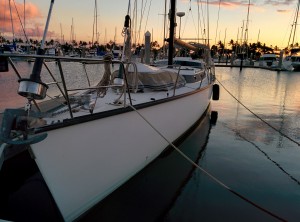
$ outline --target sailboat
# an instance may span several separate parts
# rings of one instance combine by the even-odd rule
[[[219,99],[219,88],[214,82],[215,74],[209,57],[200,78],[190,78],[193,74],[173,65],[172,61],[176,0],[171,1],[170,24],[169,63],[167,67],[155,67],[140,63],[131,62],[125,54],[131,51],[125,47],[130,40],[130,17],[128,12],[124,23],[125,45],[122,61],[115,60],[108,54],[102,59],[74,58],[43,56],[43,45],[47,32],[54,0],[52,0],[50,7],[41,48],[38,55],[25,55],[36,57],[32,73],[28,78],[19,78],[18,94],[26,98],[25,108],[15,109],[8,108],[4,111],[0,136],[1,143],[0,152],[1,167],[0,176],[1,182],[0,219],[16,221],[21,218],[28,220],[54,220],[73,221],[77,219],[123,184],[154,160],[168,147],[178,140],[186,132],[207,112],[212,98]],[[73,62],[97,62],[103,66],[102,79],[93,86],[84,72],[88,84],[77,88],[70,84],[63,67],[64,61]],[[42,82],[41,69],[49,67],[43,62],[45,58],[55,59],[59,70],[60,79],[58,80],[49,72],[53,79],[50,83]],[[62,96],[48,98],[47,91],[50,85],[57,86]],[[8,62],[12,68],[16,68],[10,58],[17,55],[0,55],[6,68]],[[112,66],[119,69],[112,70]]]
[[[238,66],[247,66],[251,65],[251,61],[248,58],[248,37],[249,20],[250,4],[250,0],[248,1],[247,14],[247,18],[246,23],[245,32],[242,31],[242,35],[241,40],[243,39],[243,42],[241,42],[240,51],[236,56],[237,56],[233,61],[233,65]],[[244,21],[242,27],[244,31]],[[244,38],[243,36],[244,34]]]
[[[297,5],[294,20],[291,31],[289,41],[290,42],[291,35],[293,35],[291,44],[292,48],[289,56],[287,56],[283,62],[284,65],[290,67],[289,71],[290,70],[295,71],[300,71],[300,56],[299,51],[300,51],[299,47],[295,48],[294,49],[295,37],[298,23],[299,9],[300,2],[298,0]],[[289,42],[288,45],[289,47]]]

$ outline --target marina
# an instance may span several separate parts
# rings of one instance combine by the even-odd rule
[[[7,72],[12,69],[17,77],[18,87],[17,94],[26,99],[25,106],[17,108],[6,107],[3,113],[0,133],[1,181],[3,181],[1,199],[2,210],[0,217],[6,220],[37,220],[49,214],[57,219],[65,221],[75,221],[102,200],[157,158],[168,146],[172,146],[207,112],[211,99],[219,100],[219,87],[215,82],[215,74],[209,47],[204,44],[196,48],[201,54],[196,62],[186,61],[190,59],[176,57],[183,63],[178,65],[173,63],[176,0],[170,1],[170,27],[167,65],[157,66],[150,66],[150,33],[145,35],[145,63],[132,61],[131,26],[129,11],[125,17],[123,32],[124,41],[122,59],[115,59],[113,53],[107,53],[101,58],[91,58],[91,59],[54,56],[45,56],[45,43],[54,1],[52,0],[50,5],[41,46],[34,55],[0,54],[1,62],[1,72]],[[34,64],[30,75],[22,77],[13,60],[19,57],[26,60],[34,57]],[[92,84],[85,66],[89,63],[102,65],[102,69],[97,70],[97,82]],[[75,68],[78,63],[83,66],[84,72],[78,72],[79,78],[84,79],[83,84],[74,76]],[[47,92],[50,86],[55,86],[58,96],[50,96]],[[53,60],[58,69],[51,70],[45,62]],[[52,82],[46,82],[42,70],[46,71]],[[39,190],[35,188],[36,181],[43,185]],[[23,170],[15,174],[14,169],[20,166]],[[37,196],[28,194],[29,186]],[[29,205],[27,210],[19,208],[23,204]],[[34,214],[36,206],[40,208],[39,215]],[[65,63],[70,64],[72,68],[66,68]],[[67,76],[70,71],[72,76]],[[51,214],[47,211],[51,208]]]
[[[121,22],[115,20],[123,10],[121,33],[115,26],[113,40],[106,39],[107,29],[97,27],[103,25],[102,16],[112,10],[111,4],[103,4],[99,14],[97,0],[88,9],[84,3],[80,9],[85,15],[94,13],[92,22],[87,22],[93,29],[91,41],[76,41],[77,26],[85,32],[83,26],[72,18],[70,40],[65,41],[61,22],[59,39],[52,39],[53,29],[57,30],[57,19],[66,2],[58,2],[60,8],[54,9],[54,0],[49,1],[50,5],[46,19],[33,2],[0,1],[4,13],[0,20],[4,27],[0,31],[0,151],[0,221],[87,221],[164,221],[168,222],[201,221],[298,221],[300,216],[300,105],[299,45],[296,39],[300,1],[297,2],[294,16],[287,46],[281,47],[266,44],[260,41],[260,28],[256,42],[250,43],[253,38],[252,19],[257,19],[262,13],[257,9],[273,3],[267,2],[262,4],[251,1],[233,4],[244,8],[238,13],[245,19],[238,26],[236,41],[232,36],[233,20],[228,28],[231,40],[227,40],[226,18],[221,19],[222,10],[230,8],[227,2],[210,2],[166,0],[163,7],[155,0],[155,6],[165,13],[159,14],[158,23],[150,18],[152,1],[130,1],[121,3],[108,23],[110,27]],[[45,20],[41,42],[27,37],[34,36],[32,22],[38,18]],[[279,14],[288,11],[274,6]],[[221,37],[221,29],[225,29],[223,41]],[[211,23],[216,30],[212,36]],[[24,34],[25,41],[17,36]],[[74,3],[69,8],[80,6]],[[157,35],[158,25],[161,33]]]
[[[196,127],[178,146],[187,156],[194,157],[194,161],[226,185],[261,207],[288,221],[297,221],[299,217],[300,197],[299,181],[300,177],[299,170],[300,142],[299,114],[300,101],[298,100],[299,92],[295,90],[300,82],[300,76],[298,72],[283,71],[279,72],[264,69],[244,68],[240,71],[239,67],[216,67],[217,74],[216,78],[220,85],[220,100],[212,103],[209,110],[218,112],[218,118],[215,125],[210,125],[210,114],[200,121]],[[225,217],[227,221],[237,220],[250,221],[256,220],[271,221],[278,221],[273,217],[234,195],[226,189],[215,182],[201,171],[192,166],[174,150],[171,149],[109,196],[89,212],[81,217],[80,221],[102,220],[115,221],[131,221],[135,219],[147,221],[159,220],[164,221],[196,221],[200,218],[206,221],[213,221],[220,220]],[[17,89],[12,87],[15,83],[16,76],[12,73],[0,73],[3,94],[8,95],[13,95]],[[32,64],[18,61],[17,66],[32,68]],[[9,101],[2,96],[1,108]],[[21,102],[15,103],[16,107],[24,105],[23,97]],[[58,65],[51,61],[48,65],[54,68]],[[92,71],[97,69],[91,65],[87,69]],[[277,131],[265,124],[262,120],[274,127]],[[253,115],[250,110],[258,116]]]
[[[208,117],[178,146],[183,152],[192,157],[191,150],[198,153],[197,163],[227,186],[259,206],[255,207],[218,184],[198,169],[194,168],[181,181],[171,198],[166,195],[169,186],[173,187],[176,180],[167,182],[167,178],[177,178],[173,174],[180,172],[181,166],[186,166],[188,162],[174,150],[167,156],[163,156],[144,170],[106,199],[81,220],[88,221],[95,219],[113,221],[130,221],[134,220],[153,221],[292,221],[298,221],[299,215],[300,200],[299,145],[300,141],[299,116],[300,101],[297,99],[300,93],[293,89],[299,84],[300,78],[299,73],[268,71],[270,70],[245,68],[241,73],[238,68],[223,68],[216,68],[217,78],[232,94],[234,98],[223,88],[220,89],[220,101],[212,102],[211,109],[218,112],[218,119],[215,125],[210,125]],[[278,130],[276,131],[268,126],[242,106],[237,99],[253,112]],[[157,207],[166,202],[164,209],[159,209],[160,214],[156,215]],[[275,218],[262,210],[267,210],[282,219]],[[278,131],[294,139],[295,143],[282,135]],[[176,157],[176,164],[172,164],[172,159]],[[167,166],[160,167],[164,160]]]

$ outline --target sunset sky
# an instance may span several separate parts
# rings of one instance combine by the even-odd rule
[[[287,46],[297,5],[297,0],[250,0],[249,17],[248,42],[255,42],[259,41],[273,47],[276,45],[281,48]],[[71,27],[73,18],[74,32],[77,40],[92,41],[95,0],[55,0],[48,34],[48,38],[59,40],[63,34],[65,42],[70,40]],[[223,0],[219,1],[215,0],[209,0],[209,32],[210,43],[213,44],[219,40],[229,42],[231,38],[235,41],[241,38],[243,23],[245,29],[246,23],[248,6],[249,0]],[[128,0],[98,0],[98,22],[99,42],[103,43],[113,39],[116,35],[116,42],[121,43],[123,42],[121,33],[128,7]],[[141,33],[141,37],[137,34],[135,38],[142,42],[144,31],[150,31],[153,35],[153,40],[157,40],[161,44],[163,37],[163,28],[164,0],[138,0],[137,4],[138,22],[134,29],[135,33]],[[197,22],[198,18],[197,11],[206,11],[206,4],[204,3],[197,5],[201,0],[177,0],[177,12],[185,12],[185,16],[181,19],[181,38],[196,38],[198,35],[197,26],[202,27],[200,33],[207,32],[207,16],[201,14],[201,23]],[[28,37],[33,39],[42,38],[44,28],[51,0],[25,0],[26,13],[25,26]],[[12,28],[10,16],[9,0],[0,0],[0,32],[5,38],[9,38],[12,34]],[[24,7],[24,0],[10,0],[15,34],[17,38],[24,38],[20,28],[18,13],[23,23]],[[179,17],[177,17],[177,35],[179,32]],[[134,9],[134,0],[131,0],[131,9]],[[296,35],[295,42],[299,42],[299,35]],[[141,19],[142,10],[144,13]],[[61,33],[60,25],[63,28]],[[204,24],[202,21],[204,17]]]

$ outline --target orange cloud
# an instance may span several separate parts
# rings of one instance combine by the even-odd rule
[[[220,4],[220,7],[225,8],[231,9],[235,9],[244,4],[236,2],[223,1],[219,2],[220,1],[215,1],[210,3],[212,5],[219,6]]]
[[[15,2],[14,0],[11,0],[9,5],[9,1],[1,1],[0,4],[0,31],[5,33],[6,37],[7,35],[11,36],[13,31],[12,30],[12,23],[13,21],[14,30],[15,34],[24,36],[22,29],[22,24],[24,28],[24,4]],[[26,32],[28,36],[37,36],[37,35],[33,33],[38,33],[35,31],[33,32],[33,30],[39,29],[41,32],[42,26],[42,24],[38,24],[37,21],[41,19],[42,15],[38,7],[32,3],[26,3],[25,8],[25,19],[26,25],[25,23]]]
[[[286,10],[278,9],[277,12],[282,14],[286,14],[291,12],[291,10]]]

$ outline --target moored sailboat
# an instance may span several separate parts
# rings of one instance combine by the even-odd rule
[[[14,196],[12,199],[1,198],[1,205],[12,212],[11,206],[21,205],[25,199],[20,196],[27,185],[29,181],[37,181],[37,173],[41,182],[46,186],[45,193],[50,195],[49,200],[53,198],[52,208],[58,210],[58,218],[67,221],[72,221],[84,213],[108,195],[151,162],[167,147],[187,131],[206,112],[212,97],[218,98],[218,89],[213,96],[214,81],[214,72],[209,59],[203,70],[203,74],[192,81],[187,81],[188,75],[179,67],[174,67],[171,62],[167,68],[158,68],[125,60],[121,61],[115,61],[112,56],[107,55],[103,60],[44,56],[42,52],[36,56],[33,71],[29,78],[19,80],[19,95],[27,98],[28,102],[23,109],[6,109],[3,116],[0,138],[2,143],[0,151],[3,162],[1,170],[5,171],[1,179],[6,180],[9,176],[10,168],[16,168],[13,160],[26,153],[26,161],[34,165],[35,172],[27,173],[24,181],[13,184],[16,188],[12,190],[5,190],[5,195]],[[63,61],[79,62],[92,61],[102,64],[104,68],[102,79],[92,87],[87,77],[88,87],[71,88],[63,71]],[[58,65],[60,76],[60,82],[53,78],[53,83],[44,83],[40,75],[43,64],[45,58],[55,59]],[[49,85],[57,85],[62,96],[38,104],[37,100],[45,101]],[[1,219],[14,220],[24,211],[16,211],[15,214],[1,213]],[[176,1],[172,0],[171,5],[171,29],[174,28],[175,9]],[[35,208],[39,201],[32,201],[34,206],[26,206],[30,214]],[[170,31],[170,54],[172,51],[174,32]],[[130,23],[126,19],[124,33],[130,32]],[[0,55],[14,66],[8,55]],[[120,67],[113,73],[112,65]],[[125,42],[131,38],[126,34]],[[51,11],[54,0],[52,0],[49,15]],[[47,32],[48,20],[44,31]],[[3,188],[8,189],[11,183]]]

